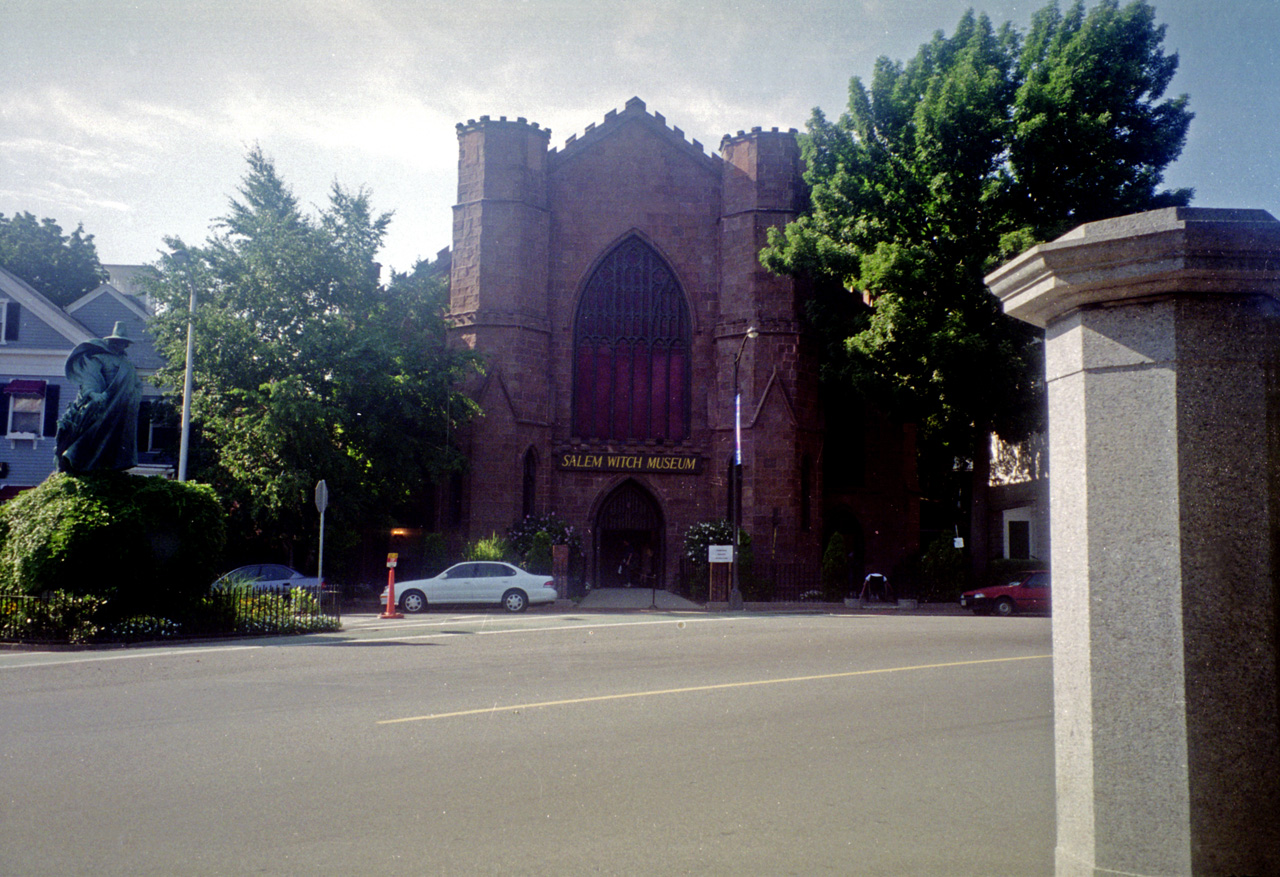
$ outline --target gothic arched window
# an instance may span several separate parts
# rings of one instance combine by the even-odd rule
[[[522,512],[525,518],[536,513],[537,461],[537,457],[533,448],[529,448],[523,458],[523,483]]]
[[[689,436],[689,370],[691,323],[684,293],[664,260],[638,237],[624,240],[603,260],[590,277],[579,304],[575,324],[574,349],[574,434],[582,439],[681,441]]]

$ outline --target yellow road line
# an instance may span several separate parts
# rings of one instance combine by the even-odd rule
[[[502,706],[497,706],[443,713],[383,720],[375,724],[388,725],[541,708],[656,696],[710,691],[758,686],[827,680],[881,674],[1035,660],[1051,659],[1052,655],[1033,655],[1008,658],[998,658],[853,671],[775,679],[769,679],[624,693]]]

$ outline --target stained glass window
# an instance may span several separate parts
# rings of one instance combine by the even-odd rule
[[[617,246],[592,273],[579,304],[575,326],[574,401],[574,434],[583,439],[681,441],[689,435],[690,317],[684,294],[667,264],[652,248],[634,236]]]

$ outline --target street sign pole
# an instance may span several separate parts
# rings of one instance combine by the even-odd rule
[[[320,515],[319,554],[317,571],[318,587],[317,598],[322,601],[324,584],[323,570],[325,523],[325,514],[329,500],[328,491],[326,481],[322,479],[317,484],[315,490],[315,503]]]

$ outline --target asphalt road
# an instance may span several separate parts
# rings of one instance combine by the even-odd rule
[[[420,874],[1051,875],[1054,835],[1050,622],[1043,618],[648,613],[593,615],[532,613],[433,614],[397,621],[351,616],[343,633],[311,637],[79,652],[0,651],[0,875],[385,875]]]

